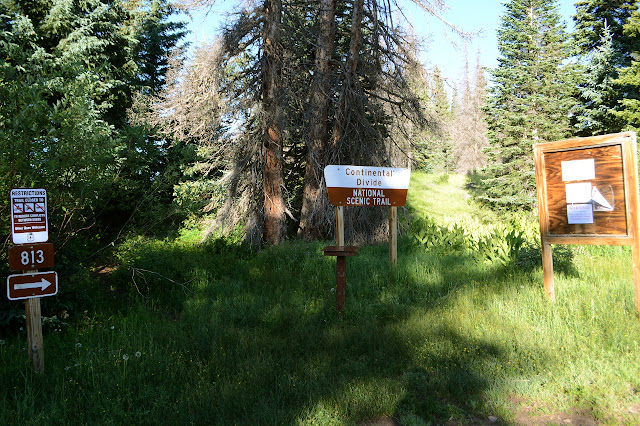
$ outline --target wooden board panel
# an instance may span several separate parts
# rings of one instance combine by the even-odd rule
[[[543,275],[545,291],[550,300],[555,298],[551,244],[583,244],[628,245],[632,246],[633,274],[636,312],[640,313],[640,211],[636,134],[632,132],[614,134],[534,144],[534,153],[543,262]],[[571,215],[567,212],[571,204]]]
[[[602,235],[621,236],[628,235],[628,231],[625,198],[625,191],[622,146],[618,144],[555,152],[548,152],[543,154],[545,171],[547,201],[548,205],[549,235]],[[593,211],[593,223],[577,224],[570,224],[567,215],[567,198],[566,185],[577,181],[562,181],[562,162],[593,159],[595,164],[595,179],[583,181],[588,182],[612,200],[613,211]]]

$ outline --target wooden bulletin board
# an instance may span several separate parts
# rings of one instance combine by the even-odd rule
[[[545,283],[546,294],[553,300],[554,296],[551,244],[578,244],[629,245],[633,247],[634,270],[634,281],[636,293],[636,309],[640,310],[640,260],[638,218],[638,177],[636,135],[633,131],[608,135],[536,144],[534,148]]]

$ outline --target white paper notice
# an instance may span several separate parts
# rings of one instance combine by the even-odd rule
[[[575,204],[571,205],[567,205],[567,215],[569,224],[589,224],[593,223],[593,209],[591,204]]]
[[[594,159],[586,159],[582,160],[565,161],[561,162],[562,174],[562,181],[591,180],[595,179],[595,163]]]
[[[566,202],[569,204],[577,203],[582,204],[591,202],[592,198],[592,186],[590,182],[586,182],[582,183],[574,183],[565,185],[566,195]]]
[[[594,207],[594,211],[613,211],[614,208],[609,201],[605,199],[605,198],[602,194],[598,189],[594,187],[592,191],[592,199],[595,204]]]

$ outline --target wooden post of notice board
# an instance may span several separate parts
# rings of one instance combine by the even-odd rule
[[[555,290],[553,274],[552,244],[601,245],[629,245],[632,249],[634,290],[636,311],[640,312],[640,242],[637,149],[636,134],[632,132],[565,140],[534,145],[534,153],[539,210],[544,282],[545,293],[550,300],[555,301]]]

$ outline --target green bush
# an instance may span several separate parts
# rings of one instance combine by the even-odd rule
[[[439,224],[424,215],[413,220],[410,226],[410,234],[414,241],[430,249],[442,250],[448,252],[461,252],[470,254],[479,262],[495,263],[505,266],[512,264],[523,266],[539,266],[542,262],[533,260],[541,258],[539,240],[531,225],[521,218],[514,218],[505,224],[491,225],[485,225],[477,221],[465,220],[444,224]],[[559,250],[559,253],[566,253],[566,250]],[[564,259],[570,261],[570,257],[564,256]]]

